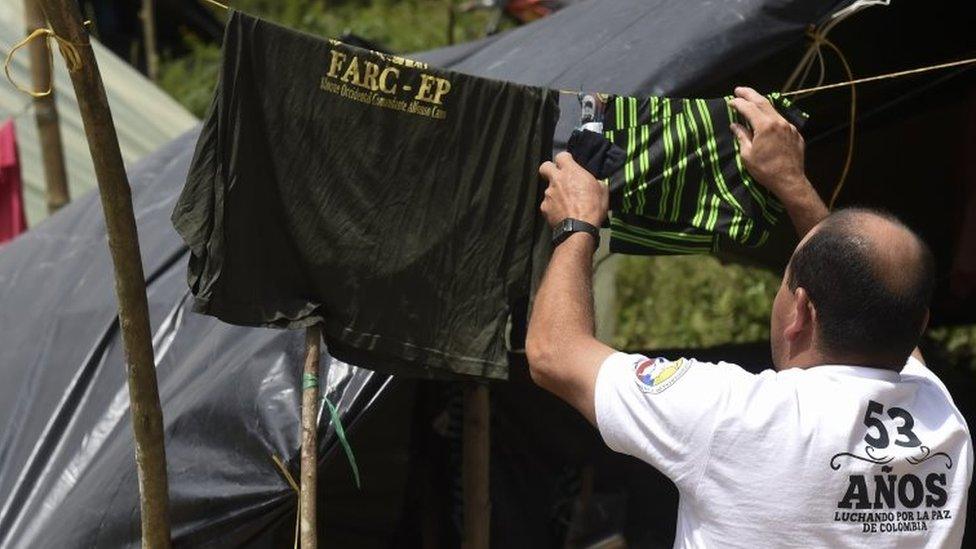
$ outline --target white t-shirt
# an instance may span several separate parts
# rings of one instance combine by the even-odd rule
[[[595,404],[598,428],[608,447],[648,462],[676,483],[680,496],[675,547],[931,547],[960,547],[964,530],[967,493],[973,470],[973,447],[967,425],[940,380],[920,362],[911,358],[901,373],[870,368],[835,365],[752,374],[731,363],[710,364],[686,359],[674,361],[617,353],[605,360],[597,377]]]

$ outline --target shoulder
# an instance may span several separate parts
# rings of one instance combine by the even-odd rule
[[[917,381],[930,382],[940,389],[947,397],[951,399],[947,388],[940,378],[927,367],[925,363],[921,361],[914,356],[910,356],[901,372],[902,381]]]
[[[609,356],[600,367],[597,383],[597,390],[615,388],[615,393],[622,389],[627,389],[637,394],[654,395],[670,392],[672,387],[681,386],[682,390],[677,392],[690,394],[705,387],[716,388],[727,385],[750,384],[760,379],[765,374],[752,374],[739,366],[728,362],[706,362],[687,357],[658,357],[618,352]]]
[[[968,432],[969,428],[965,418],[956,405],[948,388],[942,380],[933,372],[928,368],[926,364],[915,357],[911,355],[901,373],[901,382],[914,383],[931,387],[932,393],[935,394],[937,399],[944,401],[944,406],[952,410],[958,418],[964,429]]]
[[[704,362],[691,358],[650,357],[637,354],[615,353],[605,359],[598,374],[595,389],[595,423],[606,444],[613,450],[640,458],[657,468],[681,487],[697,478],[708,452],[715,426],[728,408],[727,404],[738,391],[737,385],[750,383],[758,377],[733,364]]]

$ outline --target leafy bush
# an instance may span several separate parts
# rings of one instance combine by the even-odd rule
[[[722,265],[717,259],[707,256],[667,256],[663,257],[627,257],[622,259],[617,275],[617,296],[618,322],[615,343],[621,349],[645,349],[669,347],[701,347],[733,342],[738,343],[768,339],[771,303],[781,280],[767,271],[736,265]]]

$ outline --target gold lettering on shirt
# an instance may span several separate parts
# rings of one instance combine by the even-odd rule
[[[399,70],[394,67],[386,67],[380,75],[380,81],[379,88],[383,93],[394,94],[397,92],[396,84],[388,85],[390,75],[393,75],[393,82],[395,82],[399,76]]]
[[[450,91],[451,86],[450,82],[445,79],[426,74],[421,74],[421,85],[415,97],[416,100],[423,101],[439,105],[442,104],[442,99],[444,95]]]
[[[358,80],[359,75],[358,64],[358,57],[353,57],[350,62],[341,78],[342,81],[356,85],[361,85]]]
[[[363,87],[375,91],[380,88],[377,79],[380,73],[380,67],[374,63],[367,63],[363,77]]]
[[[328,71],[321,79],[319,87],[324,91],[372,106],[390,109],[440,120],[446,119],[447,114],[443,104],[453,88],[449,79],[426,72],[428,68],[426,64],[400,57],[373,52],[356,54],[340,51],[341,43],[330,40],[333,48],[329,53]]]
[[[331,50],[330,53],[331,55],[330,68],[327,76],[331,78],[335,78],[340,68],[343,61],[347,56],[343,53],[336,50]]]

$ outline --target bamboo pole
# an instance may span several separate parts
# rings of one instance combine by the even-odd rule
[[[159,60],[156,36],[154,0],[142,0],[142,5],[140,16],[142,21],[143,35],[143,39],[145,50],[147,74],[150,80],[158,82]]]
[[[462,446],[463,531],[462,549],[488,549],[490,540],[490,516],[489,471],[490,447],[490,418],[489,395],[487,384],[471,383],[465,387],[464,398]]]
[[[52,94],[33,98],[35,119],[38,129],[46,187],[46,198],[48,214],[52,214],[70,201],[59,123],[59,118],[53,88],[52,68],[46,47],[40,40],[34,40],[28,45],[30,61],[33,89],[38,90],[52,89]],[[38,28],[46,27],[45,18],[36,0],[24,0],[26,30],[28,35]]]
[[[299,507],[300,515],[300,543],[302,549],[316,549],[317,545],[317,434],[317,424],[319,393],[318,377],[321,335],[321,326],[317,324],[306,329],[305,346],[306,350],[302,380],[301,442],[300,501]]]
[[[129,394],[140,490],[142,548],[170,548],[169,506],[162,415],[159,399],[151,340],[145,282],[129,186],[111,113],[94,54],[83,26],[78,4],[75,0],[40,0],[40,5],[54,33],[63,40],[75,45],[81,64],[70,73],[94,165],[108,236],[108,242],[114,268],[116,294],[119,306],[119,319],[127,368]]]

